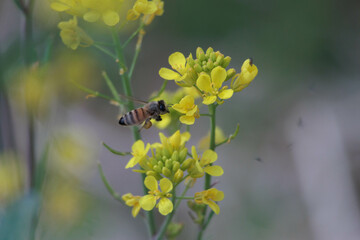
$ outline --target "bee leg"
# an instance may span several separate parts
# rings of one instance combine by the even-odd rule
[[[160,115],[156,117],[155,120],[157,121],[161,121],[162,119]]]
[[[144,127],[144,129],[148,129],[152,126],[151,119],[152,118],[147,118],[149,119],[146,119],[144,123],[140,129],[138,130],[141,131]]]

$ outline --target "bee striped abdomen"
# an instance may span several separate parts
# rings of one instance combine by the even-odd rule
[[[144,121],[149,117],[149,114],[142,108],[137,108],[127,113],[120,118],[119,123],[121,125],[128,126],[132,125],[136,125],[140,124]]]

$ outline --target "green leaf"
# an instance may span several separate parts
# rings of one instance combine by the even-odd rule
[[[105,143],[103,141],[102,145],[103,143],[103,147],[104,145],[108,150],[114,154],[122,156],[126,156],[132,154],[129,152],[122,152],[115,150],[109,146]]]

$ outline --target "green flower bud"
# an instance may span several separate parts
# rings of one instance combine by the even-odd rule
[[[214,51],[213,48],[209,47],[206,52],[206,55],[209,59],[211,53]]]
[[[216,61],[217,57],[216,52],[215,54],[214,52],[210,54],[210,58],[214,63]]]
[[[216,61],[221,67],[224,57],[224,55],[223,54],[219,54],[216,59]]]
[[[195,64],[199,64],[200,66],[201,61],[198,59],[196,59],[194,60]]]
[[[234,76],[235,76],[236,72],[237,71],[233,68],[229,69],[227,71],[227,76],[225,81],[227,81]]]
[[[198,75],[195,70],[196,69],[190,68],[188,70],[188,75],[193,81],[193,85],[194,85],[198,77]]]
[[[181,232],[183,228],[183,224],[179,223],[177,223],[171,222],[168,226],[166,230],[166,235],[167,239],[175,239]]]
[[[203,65],[202,69],[204,70],[202,71],[206,71],[204,72],[208,71],[208,69],[206,65]]]
[[[162,170],[162,174],[167,177],[170,178],[172,174],[170,170],[166,167],[163,167]]]
[[[194,65],[194,69],[197,73],[201,73],[202,72],[202,68],[199,63],[197,63]]]
[[[155,166],[157,163],[158,162],[157,159],[156,159],[153,157],[149,159],[151,164],[151,165]]]
[[[179,183],[182,179],[184,175],[184,172],[180,169],[179,169],[175,172],[174,177],[174,181],[175,183]]]
[[[180,168],[180,163],[178,162],[173,162],[173,164],[172,171],[175,172]]]
[[[185,171],[187,169],[192,165],[193,161],[194,160],[190,158],[186,160],[185,160],[181,166],[181,170]]]
[[[203,53],[204,55],[204,52],[202,48],[200,47],[199,46],[196,50],[196,55],[197,59],[198,59],[202,58],[200,57]]]
[[[222,63],[222,67],[225,68],[230,64],[231,59],[232,58],[228,56],[224,58]]]
[[[185,160],[187,155],[187,150],[188,152],[187,148],[185,148],[181,150],[179,154],[179,162],[181,163]]]
[[[164,147],[162,153],[164,154],[162,155],[166,157],[166,159],[171,157],[171,153],[170,153],[169,149],[165,148]],[[163,158],[164,161],[164,157]]]
[[[158,162],[157,166],[158,165],[160,169],[161,170],[164,165],[163,162]]]
[[[173,153],[171,158],[173,162],[178,162],[179,158],[179,153],[176,149]]]
[[[187,62],[192,68],[195,64],[195,62],[192,56],[192,55],[191,53],[187,59]]]
[[[159,165],[155,165],[153,168],[153,170],[159,173],[161,173],[162,169]]]
[[[211,70],[215,67],[214,66],[213,60],[212,62],[210,58],[207,63],[207,67],[210,71]]]
[[[170,159],[166,160],[165,165],[165,167],[167,167],[169,169],[171,169],[173,164],[172,165],[172,161],[173,160]]]
[[[146,174],[148,176],[154,176],[154,177],[158,174],[154,171],[147,171]]]

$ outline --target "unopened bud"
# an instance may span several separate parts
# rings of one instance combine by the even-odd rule
[[[200,47],[199,46],[196,50],[196,55],[197,59],[200,59],[202,54],[204,54],[204,52],[202,48]]]
[[[222,67],[225,68],[230,64],[231,59],[232,58],[228,56],[224,58],[222,62]]]
[[[162,174],[167,177],[169,177],[167,178],[171,177],[171,175],[172,175],[170,170],[166,167],[163,167],[162,170]]]
[[[176,149],[173,153],[171,158],[173,162],[178,162],[179,158],[179,154],[177,150]]]
[[[230,79],[234,76],[235,76],[236,72],[237,71],[233,68],[229,69],[227,71],[227,76],[225,81],[229,80]]]
[[[216,53],[214,52],[210,54],[210,58],[214,63],[216,61],[217,57]]]
[[[185,160],[181,166],[181,170],[185,171],[187,169],[191,166],[194,160],[190,158],[186,160]]]
[[[186,159],[187,153],[187,148],[185,148],[181,150],[179,154],[179,162],[181,163]]]
[[[166,159],[165,166],[166,167],[169,169],[173,168],[172,167],[172,160],[168,159],[167,161]]]
[[[211,70],[214,68],[214,64],[212,60],[210,58],[207,63],[207,67],[210,71]]]
[[[209,59],[211,53],[214,51],[213,48],[209,47],[206,51],[206,55]]]
[[[199,65],[198,63],[194,65],[194,68],[197,73],[201,73],[202,71],[202,66],[201,68],[200,63]]]
[[[172,171],[175,172],[180,168],[180,163],[178,162],[173,162],[173,164]]]
[[[184,173],[181,169],[179,169],[175,172],[174,177],[174,182],[177,183],[178,183],[182,180]]]

